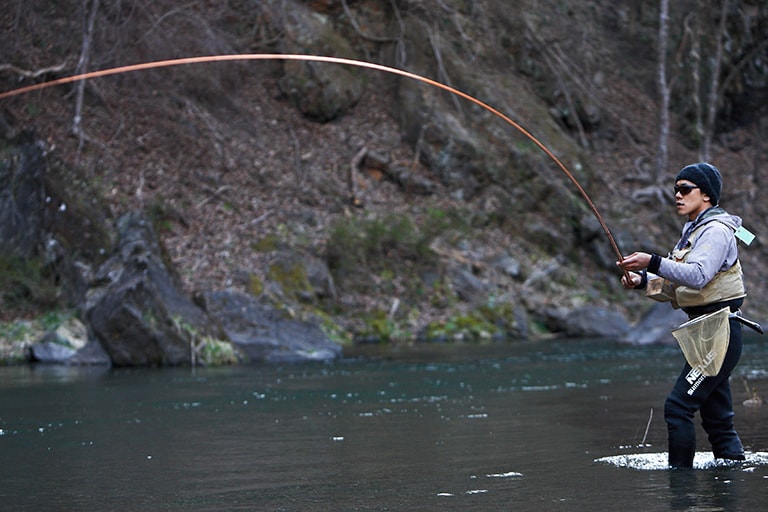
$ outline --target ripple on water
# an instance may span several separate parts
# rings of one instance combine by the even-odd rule
[[[522,473],[514,471],[506,471],[508,472],[496,473],[490,473],[485,475],[485,479],[515,479],[524,477]],[[485,494],[490,492],[490,489],[482,488],[474,488],[463,491],[461,494],[466,495],[470,495]],[[437,497],[455,497],[458,495],[453,492],[438,492]],[[470,476],[470,480],[478,480],[478,476],[475,475]]]

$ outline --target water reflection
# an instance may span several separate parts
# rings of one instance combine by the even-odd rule
[[[58,365],[35,365],[33,366],[22,366],[0,367],[0,389],[4,389],[16,387],[24,387],[37,384],[48,385],[103,378],[112,370],[107,366],[99,366],[78,367]]]
[[[670,504],[670,510],[693,510],[726,511],[737,510],[741,508],[739,504],[743,501],[741,495],[744,486],[738,485],[731,485],[734,474],[727,470],[716,469],[711,471],[698,471],[682,470],[669,472]]]
[[[760,508],[768,466],[713,468],[697,471],[640,471],[594,462],[603,456],[662,452],[667,432],[659,413],[651,424],[644,447],[640,448],[651,408],[659,411],[682,360],[674,348],[638,348],[574,341],[560,343],[504,345],[481,347],[416,347],[328,364],[211,369],[118,370],[29,367],[0,368],[0,501],[7,510],[328,510],[613,510],[619,502],[625,510],[724,510]],[[752,451],[768,449],[766,408],[738,408],[736,421],[741,435]],[[760,341],[747,346],[748,358],[742,370],[759,392],[765,386],[768,352]],[[734,384],[735,402],[747,392]]]

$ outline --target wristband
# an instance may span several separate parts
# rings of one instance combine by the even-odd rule
[[[652,254],[648,267],[648,271],[654,274],[658,274],[659,269],[662,257],[657,254]]]

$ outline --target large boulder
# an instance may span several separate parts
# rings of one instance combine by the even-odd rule
[[[44,153],[39,143],[32,133],[24,132],[0,147],[0,255],[24,259],[35,257],[43,241],[46,209],[44,183],[45,168]]]
[[[329,339],[317,324],[295,320],[271,306],[263,304],[254,296],[232,291],[208,292],[204,297],[206,310],[214,318],[221,323],[229,339],[253,362],[292,362],[333,360],[341,355],[341,347]]]
[[[630,325],[622,314],[616,311],[609,309],[597,307],[582,307],[572,311],[567,315],[564,327],[568,336],[575,337],[593,337],[617,339],[625,335],[630,328]]]
[[[86,292],[86,282],[93,266],[101,262],[111,251],[112,244],[109,212],[89,183],[76,168],[65,164],[48,153],[45,144],[31,131],[16,133],[8,127],[0,140],[0,266],[11,270],[4,276],[0,276],[0,308],[3,295],[24,299],[35,305],[45,307],[78,305]]]
[[[623,339],[630,329],[630,325],[622,313],[603,307],[589,305],[573,308],[563,306],[545,305],[535,307],[535,316],[550,332],[557,333],[565,337],[574,338],[603,338],[616,340]]]
[[[284,65],[284,75],[279,82],[280,89],[297,107],[306,116],[321,122],[326,122],[341,116],[358,102],[362,95],[365,81],[364,75],[359,69],[332,64],[314,62],[286,61]],[[355,59],[356,55],[349,42],[336,32],[331,18],[324,14],[314,12],[307,6],[293,2],[284,12],[284,37],[282,42],[284,52],[290,54],[306,54],[310,53]]]
[[[631,328],[621,339],[622,342],[638,345],[659,344],[675,344],[676,342],[671,332],[675,328],[688,320],[687,316],[682,310],[674,309],[667,303],[658,303],[653,306],[638,323]]]
[[[209,341],[223,342],[225,336],[207,314],[182,292],[178,280],[165,265],[160,245],[151,224],[141,213],[133,212],[120,217],[117,224],[117,247],[115,252],[96,272],[94,284],[88,292],[84,313],[92,332],[108,354],[113,364],[120,366],[143,365],[179,365],[194,364],[197,351]]]

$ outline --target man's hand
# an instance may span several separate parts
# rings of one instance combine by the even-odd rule
[[[636,288],[640,284],[642,280],[642,276],[634,272],[628,272],[622,277],[621,281],[623,286],[628,289],[632,289]]]
[[[651,255],[643,252],[634,252],[617,263],[618,266],[627,271],[637,271],[646,269],[650,263],[651,259]]]

